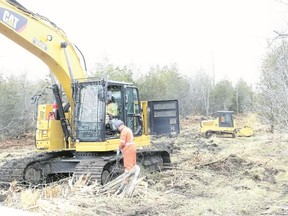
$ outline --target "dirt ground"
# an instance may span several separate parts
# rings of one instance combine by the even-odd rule
[[[196,117],[181,119],[181,132],[178,136],[152,137],[152,145],[156,147],[170,146],[173,169],[151,174],[141,170],[140,177],[144,179],[139,183],[132,198],[123,198],[109,194],[98,193],[97,187],[92,188],[87,186],[72,188],[67,180],[49,185],[44,189],[30,188],[24,188],[14,183],[8,188],[0,190],[0,202],[3,206],[15,208],[46,215],[133,215],[215,215],[288,215],[288,134],[271,134],[266,127],[258,123],[253,125],[255,133],[252,137],[246,137],[226,138],[214,136],[208,139],[200,137],[197,131],[200,119]],[[0,162],[9,160],[23,154],[28,154],[34,150],[33,140],[19,139],[0,143]]]

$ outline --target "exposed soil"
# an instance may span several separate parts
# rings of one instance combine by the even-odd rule
[[[92,189],[88,187],[74,188],[69,187],[68,180],[52,184],[43,189],[29,188],[23,188],[14,182],[9,189],[1,189],[0,194],[0,203],[6,206],[23,209],[43,215],[165,215],[178,215],[288,215],[288,134],[269,134],[264,125],[253,123],[255,134],[251,137],[226,138],[213,136],[208,139],[199,137],[197,130],[199,125],[200,117],[192,117],[181,120],[181,132],[179,136],[152,137],[152,143],[155,148],[166,148],[170,150],[173,167],[168,170],[151,174],[141,170],[141,177],[145,177],[138,186],[132,198],[122,198],[108,194],[97,194],[97,187]],[[34,151],[34,141],[30,138],[21,138],[0,143],[0,162],[6,161],[24,154],[28,154]]]

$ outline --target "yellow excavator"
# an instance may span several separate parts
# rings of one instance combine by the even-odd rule
[[[47,18],[29,10],[14,0],[0,0],[0,32],[4,35],[42,60],[58,80],[59,84],[53,84],[51,88],[55,99],[55,104],[46,104],[38,106],[36,134],[36,144],[37,153],[30,156],[8,161],[0,167],[0,182],[8,182],[15,181],[37,184],[53,180],[57,176],[69,176],[78,177],[89,172],[91,180],[96,180],[103,185],[114,174],[119,174],[124,171],[118,165],[124,162],[115,156],[119,141],[119,135],[109,123],[111,119],[107,119],[106,106],[107,99],[112,97],[117,105],[118,115],[113,118],[121,119],[133,131],[137,148],[137,163],[149,171],[162,170],[171,163],[169,150],[159,150],[150,148],[150,133],[179,133],[179,113],[177,100],[157,101],[140,101],[138,90],[133,84],[106,80],[99,80],[85,77],[85,70],[82,66],[85,61],[79,58],[77,53],[81,53],[67,38],[63,30],[57,26]]]
[[[218,112],[212,114],[212,119],[204,120],[203,119],[200,123],[199,131],[202,136],[206,138],[210,138],[213,134],[220,135],[230,135],[234,138],[237,136],[245,137],[249,137],[253,135],[254,134],[253,129],[249,126],[248,125],[243,127],[244,128],[237,128],[235,119],[233,117],[233,111],[216,111]]]

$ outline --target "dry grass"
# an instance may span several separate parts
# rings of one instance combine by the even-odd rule
[[[41,189],[20,187],[14,182],[9,189],[3,189],[0,193],[0,199],[3,195],[3,205],[24,209],[46,215],[141,215],[279,215],[288,215],[288,150],[287,146],[288,134],[269,134],[264,127],[254,119],[254,127],[255,135],[251,137],[223,138],[214,136],[209,139],[200,138],[197,136],[198,118],[188,118],[183,121],[180,135],[175,137],[154,137],[153,142],[154,146],[162,146],[168,143],[173,147],[171,157],[174,169],[151,174],[141,170],[140,176],[142,180],[137,186],[132,198],[114,196],[114,191],[110,193],[101,193],[101,186],[96,184],[88,186],[82,182],[72,186],[69,179],[49,185]],[[248,122],[244,119],[238,119],[238,122]]]

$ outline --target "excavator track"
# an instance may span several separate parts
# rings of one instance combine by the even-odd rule
[[[13,159],[6,162],[1,166],[0,167],[0,181],[2,185],[6,185],[13,181],[17,181],[19,183],[26,183],[25,176],[25,174],[26,168],[30,165],[28,164],[35,163],[49,160],[54,157],[55,157],[55,155],[47,153],[35,153],[35,154],[28,156],[24,156],[20,158]]]
[[[74,173],[73,176],[73,182],[75,183],[77,180],[82,178],[83,177],[88,174],[90,183],[97,181],[98,183],[103,184],[103,178],[102,174],[106,165],[108,161],[106,161],[102,158],[92,158],[94,159],[84,160],[80,160],[80,161],[75,167]]]
[[[100,184],[104,184],[118,176],[120,174],[124,172],[122,157],[117,160],[115,158],[108,160],[101,157],[96,157],[92,159],[83,159],[79,161],[75,168],[73,176],[73,181],[74,183],[79,179],[85,178],[86,174],[88,179],[88,184],[96,181]],[[137,164],[141,167],[150,172],[160,171],[165,169],[165,167],[170,167],[171,163],[169,153],[165,151],[151,150],[139,150],[137,153]]]
[[[116,158],[115,155],[96,155],[87,158],[85,155],[81,157],[72,159],[71,154],[66,154],[62,152],[52,152],[50,153],[35,153],[28,156],[24,156],[4,162],[0,168],[0,185],[9,185],[10,182],[15,181],[19,183],[27,183],[35,185],[46,183],[49,181],[48,176],[55,174],[67,174],[67,168],[70,168],[68,173],[73,173],[73,182],[76,183],[78,179],[87,178],[88,184],[96,182],[102,185],[118,176],[120,174],[124,172],[123,165],[123,158]],[[137,153],[137,164],[149,172],[160,171],[164,169],[170,164],[170,158],[168,152],[164,151],[146,150],[139,150]]]
[[[151,172],[160,171],[165,169],[165,167],[170,167],[171,165],[170,155],[168,151],[162,150],[149,150],[146,149],[142,150],[138,150],[137,153],[137,164],[141,166],[146,170]]]

